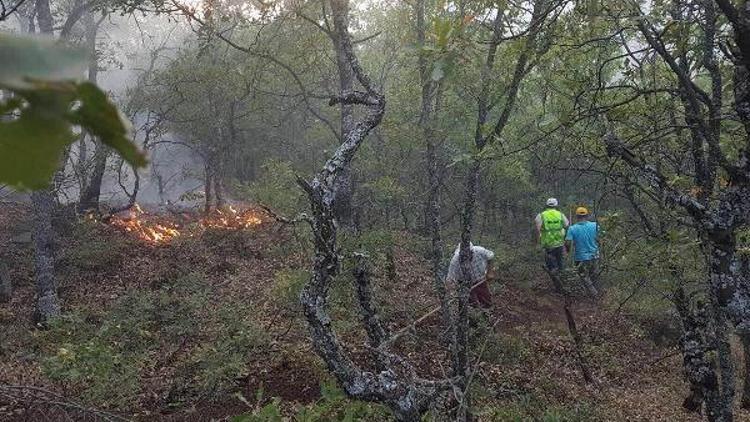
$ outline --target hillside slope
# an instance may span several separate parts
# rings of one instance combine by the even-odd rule
[[[0,388],[0,414],[13,420],[59,419],[63,413],[94,421],[101,417],[58,403],[73,402],[137,420],[219,420],[255,409],[278,396],[282,412],[292,416],[306,406],[328,406],[329,396],[321,397],[321,385],[331,385],[324,366],[310,348],[305,324],[295,304],[296,295],[306,277],[305,231],[267,221],[249,229],[211,229],[183,224],[186,235],[162,244],[147,243],[108,225],[92,221],[60,224],[58,282],[66,318],[47,330],[36,330],[30,322],[34,298],[30,244],[27,239],[28,209],[5,205],[0,212],[0,248],[9,264],[16,289],[12,302],[0,305],[0,379],[4,384],[34,386],[44,390],[12,394]],[[479,368],[473,384],[476,409],[481,420],[700,420],[679,408],[687,388],[681,377],[681,358],[672,350],[656,346],[626,314],[609,312],[604,305],[582,301],[573,307],[597,384],[583,385],[564,319],[560,297],[552,294],[542,273],[510,267],[492,287],[496,306],[485,316],[475,314],[472,344]],[[386,239],[396,241],[392,251],[382,254],[383,236],[351,242],[374,247],[373,261],[391,263],[392,269],[375,269],[377,295],[389,326],[396,331],[434,307],[428,262],[419,254],[419,244],[403,233],[390,233]],[[396,347],[426,374],[440,375],[446,354],[438,340],[439,329],[435,317],[424,322]],[[363,362],[368,358],[346,276],[332,290],[333,323],[352,352]],[[340,403],[324,408],[320,421],[332,417]]]

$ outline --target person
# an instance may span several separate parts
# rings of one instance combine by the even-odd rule
[[[558,200],[555,198],[549,198],[546,202],[546,209],[540,213],[535,218],[535,223],[538,237],[545,252],[545,263],[548,270],[553,276],[559,275],[563,268],[564,243],[565,231],[569,225],[569,221],[563,213],[558,210]]]
[[[598,273],[599,247],[598,240],[599,228],[598,223],[589,221],[589,212],[587,208],[579,206],[576,210],[576,223],[571,226],[568,230],[565,238],[566,242],[566,249],[569,251],[572,245],[574,249],[574,262],[579,275],[586,289],[592,297],[597,297]]]
[[[493,251],[480,246],[476,246],[470,243],[470,247],[472,252],[472,261],[470,264],[470,282],[472,287],[470,295],[470,303],[474,306],[479,306],[483,308],[490,308],[492,305],[492,297],[487,282],[488,278],[494,278],[493,262],[495,255]],[[447,275],[447,281],[457,283],[461,280],[464,280],[460,263],[460,243],[454,253],[450,262]]]

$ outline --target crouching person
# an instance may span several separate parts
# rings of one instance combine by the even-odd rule
[[[472,287],[470,295],[470,305],[477,306],[487,309],[492,307],[492,296],[488,284],[488,279],[493,280],[495,277],[493,266],[493,261],[495,256],[494,252],[483,247],[470,244],[472,255],[472,260],[469,264],[471,278],[469,281]],[[454,253],[449,267],[446,281],[455,283],[464,280],[460,263],[460,243]]]

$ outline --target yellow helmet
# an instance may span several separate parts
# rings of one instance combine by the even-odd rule
[[[576,215],[580,216],[584,216],[589,214],[588,209],[584,207],[581,206],[576,209]]]

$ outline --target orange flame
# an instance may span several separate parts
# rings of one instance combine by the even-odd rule
[[[179,229],[179,225],[146,213],[139,205],[135,204],[132,210],[125,215],[111,219],[110,224],[149,243],[156,244],[166,243],[183,234]],[[225,211],[217,210],[207,217],[200,219],[201,227],[234,230],[248,229],[262,224],[263,220],[257,212],[251,209],[237,210],[230,205]]]
[[[218,209],[211,215],[201,220],[203,227],[231,229],[243,229],[255,227],[263,223],[262,219],[256,212],[251,209],[247,209],[240,211],[236,210],[230,205],[225,212],[219,209]]]
[[[176,224],[167,222],[163,224],[153,221],[149,217],[137,203],[127,216],[115,218],[111,220],[110,224],[136,236],[142,240],[155,244],[167,242],[181,234]]]

